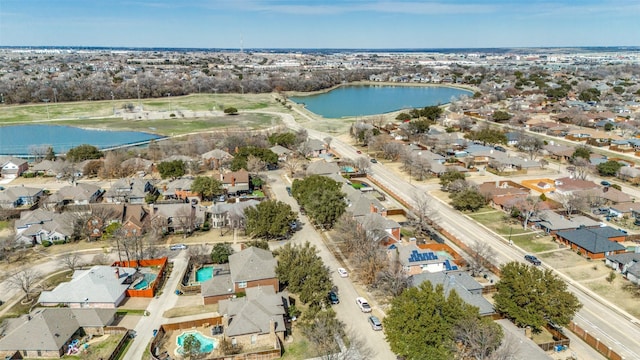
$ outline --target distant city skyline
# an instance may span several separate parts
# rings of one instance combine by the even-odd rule
[[[563,47],[584,46],[640,46],[640,0],[560,0],[555,1],[523,0],[442,0],[429,2],[414,0],[397,1],[355,0],[127,0],[98,1],[89,0],[0,0],[0,46],[76,46],[123,47],[227,48],[342,48],[354,49],[435,48]]]

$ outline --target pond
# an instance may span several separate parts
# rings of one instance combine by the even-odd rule
[[[0,127],[0,155],[30,155],[32,148],[36,146],[52,146],[56,154],[65,153],[71,148],[84,144],[89,144],[101,149],[128,144],[132,144],[153,139],[163,138],[154,134],[142,132],[128,131],[116,131],[92,129],[85,129],[77,127],[52,125],[14,125]]]
[[[445,104],[451,102],[452,98],[457,98],[463,95],[473,96],[472,91],[446,86],[404,86],[369,85],[365,86],[346,86],[337,88],[328,92],[307,96],[289,97],[290,100],[303,105],[310,111],[326,118],[337,118],[381,114],[404,109],[423,108],[429,106]]]

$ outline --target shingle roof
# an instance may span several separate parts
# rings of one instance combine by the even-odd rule
[[[336,163],[332,162],[327,162],[323,160],[319,160],[321,161],[316,161],[309,164],[306,171],[308,175],[319,175],[336,174],[340,172],[340,168]]]
[[[276,293],[274,289],[270,287],[255,287],[246,289],[246,297],[223,300],[219,301],[219,313],[224,314],[230,317],[229,325],[225,331],[225,336],[235,336],[249,334],[266,334],[270,332],[270,322],[274,322],[276,332],[281,332],[285,331],[284,315],[285,313],[284,304],[285,302],[283,293]]]
[[[608,240],[612,237],[624,236],[626,234],[610,227],[601,227],[592,229],[584,228],[568,231],[559,231],[557,235],[578,246],[592,253],[596,254],[614,251],[626,250],[626,248],[622,245],[616,242]]]
[[[235,283],[243,281],[252,281],[266,279],[276,278],[275,267],[276,269],[277,262],[270,251],[254,247],[250,247],[240,252],[229,256],[229,265],[233,282]]]
[[[495,312],[493,307],[490,302],[481,295],[474,295],[465,287],[468,285],[477,290],[477,285],[473,284],[476,281],[467,274],[463,272],[438,272],[434,273],[424,272],[423,273],[411,276],[410,281],[413,286],[418,286],[428,280],[434,288],[439,284],[443,285],[445,291],[445,295],[449,295],[450,291],[455,290],[462,300],[471,305],[479,308],[479,312],[481,316],[492,314]],[[464,277],[468,278],[463,280]]]

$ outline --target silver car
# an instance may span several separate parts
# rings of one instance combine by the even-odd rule
[[[382,324],[380,320],[375,316],[370,316],[369,315],[368,320],[373,330],[377,331],[382,330]]]

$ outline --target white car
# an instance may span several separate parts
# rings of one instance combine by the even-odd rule
[[[367,313],[372,311],[372,309],[370,305],[368,304],[367,300],[361,297],[357,297],[356,299],[356,303],[362,312]]]
[[[348,271],[347,273],[346,269],[342,268],[338,268],[337,271],[341,278],[342,277],[348,277]]]

